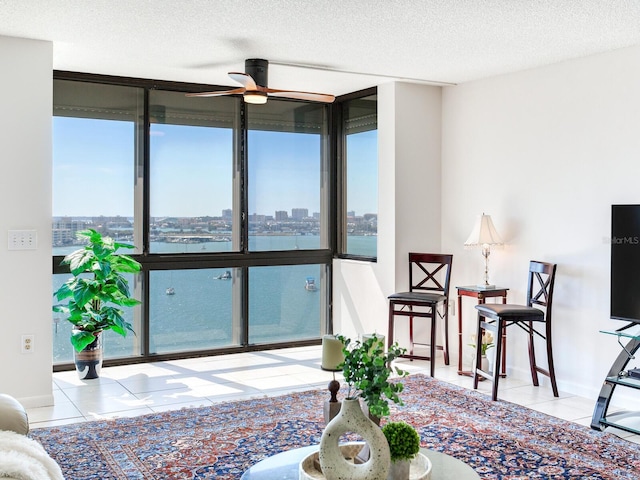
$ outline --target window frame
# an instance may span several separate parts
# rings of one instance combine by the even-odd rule
[[[329,146],[327,162],[329,167],[328,196],[323,202],[329,219],[326,225],[326,233],[330,239],[328,248],[310,250],[248,251],[247,170],[247,134],[246,107],[239,96],[238,128],[234,127],[234,148],[238,171],[240,211],[233,215],[240,220],[240,250],[229,252],[181,253],[178,254],[149,252],[150,226],[150,178],[148,174],[150,165],[150,138],[148,134],[150,125],[149,92],[156,89],[180,92],[200,92],[227,88],[221,86],[99,75],[65,71],[53,71],[53,79],[136,87],[144,90],[144,120],[141,129],[139,147],[142,151],[137,154],[136,176],[142,179],[142,207],[136,205],[135,215],[141,215],[141,220],[135,227],[136,245],[141,245],[131,256],[142,264],[141,277],[141,335],[140,355],[118,358],[105,359],[104,366],[127,364],[211,355],[320,344],[323,333],[332,332],[332,281],[332,261],[334,257],[335,226],[332,200],[336,191],[334,150],[331,146],[331,122],[334,105],[327,105],[326,115],[328,126],[327,134]],[[150,293],[148,288],[151,271],[179,269],[205,269],[210,268],[242,268],[242,299],[240,307],[241,322],[240,345],[204,350],[157,354],[150,353],[149,337],[150,313],[148,308]],[[317,264],[325,265],[326,297],[322,303],[320,332],[317,339],[312,339],[263,344],[249,344],[248,331],[249,327],[248,268],[256,266],[283,266]],[[63,256],[57,255],[52,257],[52,274],[69,273],[68,266],[60,266]],[[72,363],[54,364],[54,371],[68,370],[74,368]]]
[[[332,118],[333,148],[332,153],[335,160],[335,166],[334,177],[336,182],[335,193],[332,197],[334,204],[334,219],[332,223],[335,229],[335,233],[333,246],[336,258],[353,260],[365,262],[377,263],[377,256],[368,256],[347,253],[347,197],[347,169],[346,146],[345,115],[344,103],[357,99],[377,95],[377,87],[369,88],[343,95],[337,98]]]

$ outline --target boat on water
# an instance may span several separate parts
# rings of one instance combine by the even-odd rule
[[[316,291],[317,289],[317,287],[315,283],[315,278],[313,277],[307,277],[306,280],[305,285],[305,289],[308,291]]]
[[[228,280],[232,278],[231,271],[229,270],[227,270],[223,273],[225,274],[218,275],[215,279]]]
[[[165,290],[166,295],[174,295],[175,293],[175,289],[172,287],[170,287]]]

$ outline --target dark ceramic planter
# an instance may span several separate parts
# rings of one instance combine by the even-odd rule
[[[80,379],[85,380],[98,378],[99,376],[103,361],[103,352],[102,337],[101,332],[95,335],[95,340],[81,351],[80,352],[74,351],[74,357],[76,369]]]

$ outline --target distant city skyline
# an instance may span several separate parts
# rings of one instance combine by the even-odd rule
[[[64,117],[53,117],[53,215],[77,217],[113,216],[132,217],[134,213],[134,126],[131,122]],[[153,124],[151,130],[150,210],[153,217],[190,217],[219,216],[232,205],[232,134],[231,129]],[[312,212],[320,212],[320,139],[319,135],[262,131],[249,131],[249,214],[274,215],[278,211],[302,208]],[[377,171],[370,166],[371,155],[377,156],[375,130],[349,136],[349,149],[348,208],[361,215],[377,212],[377,194],[372,194],[371,181],[377,181]]]
[[[113,219],[122,218],[130,221],[134,221],[134,216],[114,215],[99,215],[53,215],[53,219],[56,220],[67,218],[78,220],[93,220],[99,218]],[[207,215],[185,216],[151,216],[152,220],[171,218],[183,219],[204,218],[216,218],[223,219],[232,217],[231,209],[224,209],[220,215]],[[368,212],[358,213],[351,210],[345,213],[349,216],[362,217],[372,215],[377,217],[377,213]],[[276,211],[274,214],[262,213],[249,214],[249,216],[261,216],[276,219],[277,213],[282,211]],[[302,218],[311,218],[315,219],[319,217],[320,212],[309,212],[307,216]],[[291,220],[295,219],[296,217],[289,213],[293,210],[297,210],[297,208],[292,208],[291,210],[282,210],[287,213],[287,218]]]

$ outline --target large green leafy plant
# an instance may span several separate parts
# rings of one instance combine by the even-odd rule
[[[98,232],[92,229],[77,232],[78,238],[87,240],[88,244],[83,248],[79,249],[64,257],[62,264],[68,264],[72,275],[54,294],[58,301],[69,300],[66,304],[55,305],[52,310],[65,314],[74,327],[71,337],[71,342],[76,351],[81,351],[95,340],[95,336],[101,332],[109,329],[125,337],[128,331],[134,333],[130,323],[124,319],[122,307],[130,307],[140,304],[138,300],[131,298],[128,283],[122,274],[140,272],[141,264],[127,255],[115,254],[119,248],[132,249],[132,245],[116,242],[110,237],[104,237]]]
[[[392,366],[392,362],[406,351],[395,343],[385,353],[384,344],[375,334],[361,342],[359,340],[352,343],[351,340],[340,335],[336,337],[343,343],[343,351],[345,359],[341,366],[344,378],[349,388],[347,398],[363,398],[371,415],[380,418],[390,415],[389,400],[399,405],[404,405],[398,394],[403,391],[403,384],[399,382],[391,382],[390,377],[394,372],[399,377],[404,377],[410,373]]]

